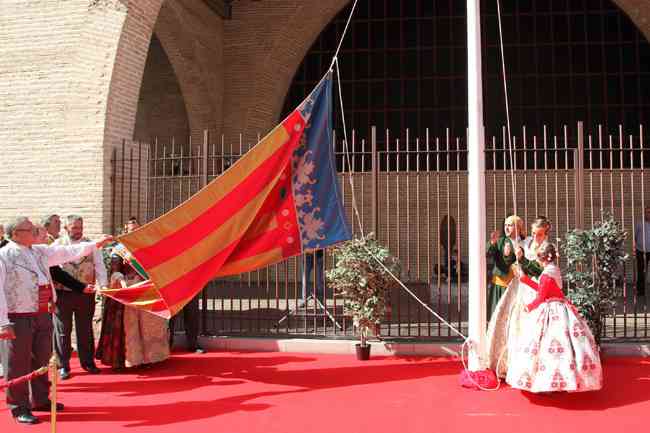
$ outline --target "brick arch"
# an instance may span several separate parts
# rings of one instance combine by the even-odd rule
[[[172,66],[182,93],[187,114],[192,141],[197,143],[201,141],[203,129],[207,129],[214,134],[220,134],[223,100],[222,52],[223,22],[203,2],[186,3],[181,2],[167,1],[161,8],[154,30]]]
[[[629,17],[639,30],[646,38],[650,43],[650,3],[644,0],[610,0],[615,4]]]
[[[219,58],[206,53],[206,45],[202,38],[210,37],[209,26],[215,26],[220,34],[222,22],[200,2],[193,2],[195,8],[202,9],[194,14],[188,14],[178,2],[163,0],[98,0],[87,6],[83,26],[79,33],[76,50],[65,122],[67,144],[79,149],[88,148],[87,157],[93,160],[89,167],[87,187],[91,191],[77,207],[85,206],[97,211],[88,221],[91,232],[110,232],[112,204],[111,160],[113,149],[133,137],[140,93],[150,42],[155,30],[172,64],[183,93],[191,131],[213,128],[216,132],[222,104],[219,97],[223,80],[213,70],[219,66]]]
[[[350,0],[285,0],[272,2],[235,3],[233,20],[225,23],[226,43],[224,49],[224,64],[227,68],[225,74],[228,86],[224,98],[224,114],[223,131],[227,142],[236,143],[240,133],[244,134],[244,142],[254,142],[258,133],[264,134],[278,121],[285,97],[297,69],[313,42],[324,28]]]

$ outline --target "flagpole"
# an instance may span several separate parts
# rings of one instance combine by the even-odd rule
[[[467,0],[468,84],[468,234],[469,262],[468,337],[473,342],[469,355],[469,371],[479,371],[487,368],[486,351],[486,261],[485,172],[482,77],[480,11],[480,0]]]

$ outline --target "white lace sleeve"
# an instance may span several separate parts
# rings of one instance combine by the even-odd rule
[[[10,324],[8,317],[8,309],[7,305],[5,292],[6,268],[4,262],[0,259],[0,326],[5,326]]]
[[[93,242],[82,242],[72,245],[36,245],[32,246],[33,249],[37,249],[44,254],[48,261],[47,265],[50,267],[63,264],[91,254],[96,250],[96,244]]]

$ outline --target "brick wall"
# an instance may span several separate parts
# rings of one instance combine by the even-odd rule
[[[138,69],[138,55],[143,68],[150,37],[145,16],[154,21],[161,1],[147,0],[138,2],[71,0],[63,2],[57,0],[19,1],[6,0],[0,3],[0,51],[0,140],[3,144],[3,174],[0,183],[0,221],[5,221],[17,214],[26,214],[37,219],[49,212],[82,214],[86,220],[88,233],[103,231],[110,202],[106,200],[109,181],[108,146],[120,141],[117,137],[131,137],[140,78],[136,72],[132,75],[117,72]],[[136,95],[130,103],[120,93]],[[117,56],[121,44],[124,53]],[[140,51],[135,48],[139,44],[144,48]],[[124,102],[110,104],[117,99]]]
[[[321,0],[315,1],[293,0],[277,0],[261,2],[239,2],[234,5],[233,20],[224,22],[225,43],[224,50],[225,80],[227,84],[224,102],[223,131],[227,143],[238,143],[241,132],[245,143],[255,142],[257,134],[265,134],[278,122],[284,99],[297,69],[312,43],[331,19],[347,4],[348,0]]]
[[[188,117],[184,100],[178,81],[168,57],[158,38],[153,37],[149,50],[140,92],[134,135],[134,139],[146,142],[152,142],[155,137],[166,142],[172,137],[180,144],[186,144],[190,135]]]

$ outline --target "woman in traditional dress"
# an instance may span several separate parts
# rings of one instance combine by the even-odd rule
[[[541,216],[535,220],[531,226],[532,236],[526,238],[521,246],[516,249],[517,263],[513,269],[519,268],[525,274],[536,282],[543,271],[543,267],[538,263],[537,258],[538,252],[544,248],[548,243],[548,234],[551,226],[549,221],[545,217]],[[517,280],[516,296],[512,305],[510,306],[507,321],[506,348],[500,364],[500,377],[504,377],[508,367],[507,360],[507,354],[516,349],[519,345],[519,339],[523,331],[523,320],[525,313],[525,306],[533,301],[537,295],[536,291],[514,275]],[[506,357],[505,363],[503,357]]]
[[[124,332],[125,366],[132,367],[151,364],[163,361],[170,356],[169,335],[167,320],[148,312],[129,306],[125,306],[123,316]],[[122,289],[144,280],[133,267],[124,262],[123,266],[124,274],[117,274],[115,279]]]
[[[167,320],[155,315],[133,307],[125,306],[107,297],[97,358],[101,360],[103,364],[109,365],[116,369],[152,364],[165,360],[170,356],[169,331]],[[112,257],[112,267],[114,271],[111,276],[111,289],[122,289],[144,280],[134,267],[119,255],[115,253]],[[137,220],[132,216],[125,226],[124,232],[133,231],[139,227]],[[118,245],[113,252],[120,250]]]
[[[124,305],[116,301],[109,297],[105,297],[102,315],[102,322],[100,338],[96,352],[96,358],[103,364],[111,367],[115,370],[119,370],[125,367],[125,345],[124,314]],[[109,285],[111,289],[118,289],[122,287],[121,282],[124,279],[122,258],[116,255],[111,255],[111,269]]]
[[[548,236],[551,226],[550,222],[545,216],[539,216],[531,226],[531,236],[525,239],[523,244],[523,248],[519,248],[516,252],[518,264],[523,272],[530,277],[536,278],[540,276],[543,270],[537,259],[538,255],[538,251],[544,248],[548,242]]]
[[[516,249],[523,246],[523,241],[525,237],[525,231],[523,221],[517,215],[511,215],[504,221],[504,233],[500,238],[497,232],[492,232],[488,254],[493,261],[492,278],[488,299],[488,311],[491,315],[488,327],[487,338],[488,356],[490,367],[500,377],[505,377],[507,369],[507,341],[510,336],[516,333],[516,330],[511,331],[509,318],[513,309],[521,309],[524,307],[518,304],[518,278],[514,275],[513,266],[516,262]]]
[[[558,391],[581,392],[601,389],[603,379],[598,347],[587,323],[571,303],[565,299],[562,289],[561,271],[556,264],[557,252],[553,244],[547,243],[538,253],[538,262],[544,268],[538,283],[517,269],[522,282],[537,290],[537,297],[525,307],[526,314],[523,319],[523,329],[517,349],[511,348],[511,358],[506,380],[511,387],[537,393]]]
[[[492,277],[488,295],[488,314],[492,315],[497,305],[514,277],[511,267],[516,261],[516,256],[515,252],[518,247],[522,247],[525,236],[525,231],[523,221],[517,215],[511,215],[505,219],[503,231],[500,235],[496,230],[491,235],[490,243],[487,253],[493,262]]]

